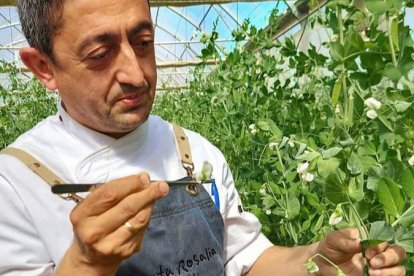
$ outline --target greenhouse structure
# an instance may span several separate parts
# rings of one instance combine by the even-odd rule
[[[150,268],[158,275],[243,275],[250,270],[252,275],[282,275],[286,271],[294,275],[319,272],[323,275],[367,275],[377,268],[369,248],[376,248],[378,255],[390,262],[383,273],[414,275],[414,0],[149,0],[150,12],[139,10],[134,16],[150,15],[152,24],[142,24],[126,34],[128,45],[135,47],[131,64],[138,64],[144,80],[141,84],[154,94],[144,107],[145,96],[136,95],[138,80],[127,81],[129,74],[113,73],[122,52],[123,38],[107,31],[86,41],[78,54],[98,45],[87,57],[70,56],[67,52],[47,54],[27,42],[16,6],[19,0],[0,0],[0,201],[14,210],[0,216],[0,244],[5,244],[6,251],[0,254],[0,275],[13,275],[17,271],[34,271],[25,275],[46,275],[64,269],[69,253],[46,241],[42,234],[52,235],[56,229],[66,229],[61,239],[52,240],[81,250],[76,254],[101,254],[116,264],[119,274],[135,259],[143,258],[145,265],[137,265],[137,275],[147,275]],[[153,219],[159,221],[157,205],[142,203],[149,211],[138,229],[129,221],[121,223],[120,231],[143,238],[133,244],[137,255],[119,246],[118,254],[98,252],[98,244],[104,240],[102,232],[82,231],[81,212],[76,212],[112,183],[120,181],[131,164],[141,171],[148,171],[151,178],[171,181],[168,196],[183,191],[185,205],[207,191],[207,202],[220,212],[224,227],[219,234],[224,237],[219,251],[212,246],[191,247],[202,237],[192,237],[187,246],[177,245],[175,258],[182,258],[174,265],[157,254],[169,246],[156,244]],[[65,194],[57,202],[44,216],[58,217],[74,229],[58,225],[41,232],[47,220],[34,211],[46,209],[45,204],[26,205],[26,197],[35,198],[38,192],[48,198],[55,195],[46,191],[26,192],[10,179],[10,148],[28,148],[37,160],[20,152],[40,182],[47,179],[36,168],[43,170],[48,158],[53,158],[52,167],[58,171],[53,187],[68,183],[90,185],[83,188],[66,186]],[[139,131],[145,132],[159,118],[185,129],[173,143],[178,154],[176,160],[160,149],[170,141],[161,135],[150,139],[152,147],[134,160],[125,148],[114,149]],[[102,9],[92,2],[63,0],[61,13],[53,17],[52,39],[73,18],[92,18],[71,7],[94,5],[97,14],[118,24],[133,22],[115,13],[120,6],[117,1],[103,0]],[[39,151],[34,134],[48,122],[65,121],[66,116],[78,126],[82,134],[73,134],[79,141],[79,154],[59,139],[45,138]],[[17,226],[7,220],[17,214],[32,222],[34,229],[17,231],[34,247],[44,247],[46,261],[35,255],[27,257],[28,265],[21,265],[7,256],[31,253],[11,238]],[[279,259],[273,274],[261,267],[266,245],[273,245]],[[354,229],[359,239],[351,250],[357,265],[337,245]],[[95,152],[80,162],[82,149],[90,144],[99,147],[105,162],[93,161]],[[185,179],[175,183],[181,174],[168,171],[172,159],[183,164]],[[125,199],[108,198],[108,213]],[[124,0],[123,14],[132,15],[133,1]],[[87,170],[103,170],[95,178],[78,176]],[[78,90],[79,84],[88,85],[87,78],[96,85],[90,92]],[[96,98],[100,89],[105,90],[108,109]],[[191,229],[194,220],[186,219],[174,228]],[[60,67],[58,59],[63,56],[73,68]],[[171,237],[174,247],[185,238],[178,234]],[[78,21],[76,27],[87,30],[88,22]],[[283,247],[300,250],[291,256],[291,251],[277,251]],[[133,69],[122,65],[119,71],[132,73]],[[114,84],[123,95],[105,87]],[[131,129],[128,123],[133,117],[139,120]],[[74,96],[69,96],[68,83],[74,86]],[[59,152],[72,153],[67,162]],[[61,211],[78,205],[70,215]],[[158,164],[153,163],[155,153],[160,155]],[[141,41],[149,32],[152,41]],[[49,6],[55,1],[43,1],[44,7]],[[221,263],[213,265],[207,263],[217,259]],[[208,219],[209,229],[217,226]],[[155,63],[148,62],[154,52]],[[36,31],[39,25],[26,27]],[[58,135],[50,131],[44,137]],[[75,235],[75,241],[63,239]],[[94,243],[84,237],[91,235]],[[207,160],[198,159],[204,153]]]

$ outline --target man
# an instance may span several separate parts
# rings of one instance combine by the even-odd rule
[[[0,154],[0,200],[3,212],[0,216],[0,275],[160,275],[308,275],[304,265],[310,257],[320,254],[334,262],[348,275],[362,275],[364,263],[356,229],[333,232],[320,242],[308,246],[289,248],[273,246],[260,232],[260,224],[254,216],[242,210],[231,174],[221,153],[203,138],[189,130],[175,136],[173,126],[159,118],[149,115],[154,98],[156,83],[156,68],[153,42],[154,34],[148,3],[144,0],[53,0],[21,0],[18,5],[21,22],[30,47],[21,49],[20,54],[24,63],[49,90],[59,91],[61,99],[58,114],[45,120],[16,140],[11,146],[27,153],[36,158],[32,163],[33,170],[46,167],[67,183],[106,183],[93,191],[80,204],[64,200],[51,193],[46,181],[34,173],[14,155]],[[405,275],[405,270],[400,264],[405,256],[404,249],[383,243],[365,252],[370,264],[370,275]],[[191,169],[185,170],[181,161],[186,158],[192,160],[196,173],[205,161],[211,162],[217,187],[210,183],[197,190],[169,187],[165,181],[150,181],[156,179],[175,180],[192,173]],[[321,275],[336,275],[338,270],[317,257]],[[189,151],[182,157],[180,148],[175,145],[189,139]],[[212,198],[208,191],[215,187],[217,191]]]

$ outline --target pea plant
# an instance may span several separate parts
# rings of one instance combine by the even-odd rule
[[[5,147],[16,139],[21,134],[31,128],[42,119],[52,114],[56,111],[56,107],[57,97],[51,93],[47,92],[45,88],[35,79],[20,72],[15,65],[0,60],[0,73],[7,74],[8,78],[0,88],[0,149]]]
[[[406,266],[411,269],[414,250],[414,69],[414,47],[412,30],[406,25],[406,10],[414,7],[414,1],[402,0],[383,1],[365,0],[333,0],[308,20],[306,31],[327,38],[319,43],[310,44],[306,50],[299,50],[297,39],[289,38],[277,43],[272,38],[272,28],[267,31],[253,27],[246,21],[233,35],[238,44],[233,51],[221,57],[214,49],[218,35],[215,31],[209,36],[203,35],[203,41],[208,47],[201,58],[218,60],[214,72],[206,73],[207,64],[196,67],[189,90],[168,91],[156,99],[155,113],[203,134],[223,151],[232,169],[233,175],[246,209],[258,216],[263,225],[263,231],[273,242],[283,245],[305,244],[319,239],[332,230],[351,226],[360,229],[363,249],[385,240],[403,246],[409,254]],[[275,10],[269,18],[270,25],[276,29],[278,21]],[[250,44],[246,47],[242,41],[249,38]]]

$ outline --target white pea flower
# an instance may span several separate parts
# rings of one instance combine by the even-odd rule
[[[266,210],[266,212],[264,212],[268,215],[271,215],[272,211],[270,210]]]
[[[211,101],[210,101],[212,105],[214,105],[218,103],[218,97],[217,96],[213,96],[211,99]]]
[[[378,113],[374,110],[368,110],[367,113],[368,114],[366,114],[369,119],[376,119],[378,117]]]
[[[312,182],[314,179],[314,174],[308,172],[304,174],[302,174],[302,179],[307,182]]]
[[[309,162],[305,162],[300,164],[299,165],[297,169],[297,171],[299,174],[303,174],[307,173],[307,170],[309,166]]]
[[[339,114],[341,111],[340,106],[338,105],[336,105],[335,112],[335,114]]]
[[[306,182],[311,182],[313,181],[315,177],[313,173],[308,172],[309,162],[305,162],[298,165],[297,172],[302,180]]]
[[[289,140],[288,144],[292,149],[295,145],[294,142],[290,141]]]
[[[319,268],[317,264],[311,259],[310,258],[306,264],[306,268],[308,272],[312,274],[313,273],[319,272]]]
[[[374,110],[377,111],[381,108],[382,104],[381,102],[376,99],[372,97],[369,98],[364,101],[364,103],[370,110]]]
[[[265,188],[261,188],[259,191],[260,194],[265,195],[266,193],[266,189]]]
[[[205,161],[204,160],[202,168],[200,172],[196,174],[196,179],[197,181],[202,183],[206,181],[211,179],[212,175],[213,168],[211,164],[209,162]]]
[[[269,149],[273,151],[276,150],[279,145],[279,144],[275,142],[271,142],[270,144],[269,142]]]
[[[410,166],[414,166],[414,155],[413,155],[409,158],[408,162]]]
[[[337,205],[336,209],[335,210],[331,215],[329,219],[329,224],[331,225],[335,225],[339,223],[343,220],[343,213],[342,209],[340,205]]]
[[[258,131],[255,124],[251,124],[250,126],[249,124],[250,133],[253,135],[255,135]]]
[[[337,42],[339,38],[340,37],[336,34],[332,35],[330,40],[333,42]]]

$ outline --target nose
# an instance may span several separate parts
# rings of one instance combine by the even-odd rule
[[[133,48],[131,46],[127,46],[120,49],[118,63],[118,70],[116,76],[117,80],[121,86],[134,87],[143,87],[146,83],[143,70]]]

